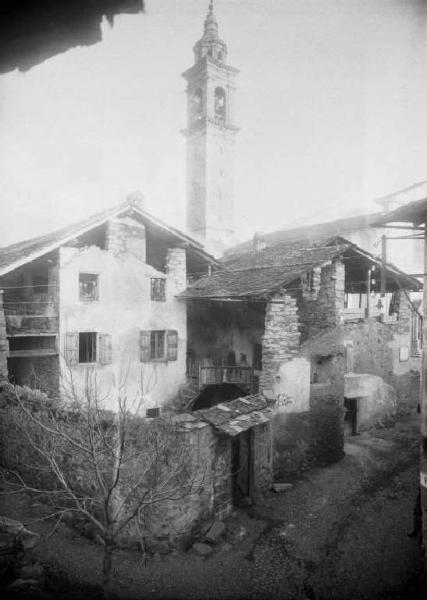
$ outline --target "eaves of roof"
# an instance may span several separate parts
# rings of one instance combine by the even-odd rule
[[[5,274],[54,250],[70,241],[107,222],[108,220],[130,212],[134,216],[171,235],[212,264],[220,266],[215,258],[204,250],[202,244],[178,230],[164,223],[159,219],[148,213],[132,202],[127,201],[117,206],[92,216],[87,219],[48,234],[0,248],[0,276]]]

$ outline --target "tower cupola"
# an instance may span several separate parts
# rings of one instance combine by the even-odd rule
[[[202,37],[195,45],[193,49],[196,64],[202,59],[206,57],[212,60],[225,63],[227,54],[227,47],[224,41],[219,37],[218,30],[218,24],[214,12],[213,1],[211,0],[209,6],[208,14],[204,23],[204,32]]]

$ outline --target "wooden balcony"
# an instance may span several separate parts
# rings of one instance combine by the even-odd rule
[[[41,333],[52,334],[57,333],[59,328],[58,317],[58,305],[47,294],[37,293],[26,296],[25,300],[13,298],[5,298],[4,303],[4,309],[7,333],[8,337],[12,337],[26,335],[36,335]]]
[[[198,385],[200,390],[209,385],[215,385],[227,383],[236,385],[250,391],[252,390],[253,380],[253,368],[249,366],[234,366],[230,365],[212,366],[205,366],[199,365]]]

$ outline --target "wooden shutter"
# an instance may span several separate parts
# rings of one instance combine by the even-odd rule
[[[151,336],[151,331],[140,331],[140,362],[146,362],[150,361]]]
[[[73,332],[71,333],[65,333],[65,358],[66,362],[69,366],[73,366],[78,364],[79,360],[79,332]]]
[[[177,360],[178,340],[178,332],[174,330],[168,330],[167,333],[167,360],[172,361]]]
[[[112,348],[111,335],[103,333],[104,334],[99,334],[99,360],[100,364],[106,365],[107,364],[111,364],[112,360]]]

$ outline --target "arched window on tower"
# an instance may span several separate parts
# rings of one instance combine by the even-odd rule
[[[192,118],[193,122],[198,121],[202,119],[203,105],[203,93],[201,88],[196,88],[193,93],[191,99],[192,104],[191,105],[191,110]]]
[[[215,116],[225,123],[226,111],[226,97],[225,90],[221,87],[217,87],[215,90],[215,100],[214,104]]]

